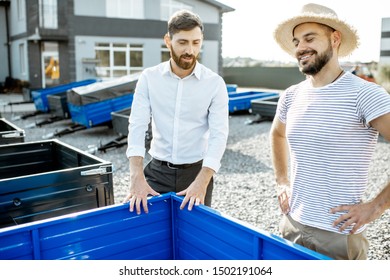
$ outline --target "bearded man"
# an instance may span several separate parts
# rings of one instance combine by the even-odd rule
[[[307,75],[306,80],[289,88],[280,96],[270,135],[273,165],[279,202],[283,215],[280,227],[281,235],[287,239],[335,259],[366,259],[369,244],[366,235],[367,224],[380,217],[385,210],[390,208],[390,183],[384,186],[382,191],[371,201],[362,201],[363,195],[368,185],[368,171],[379,133],[386,139],[390,141],[390,95],[379,85],[365,81],[340,67],[339,58],[347,56],[358,46],[358,35],[354,28],[338,18],[336,13],[332,9],[316,4],[306,4],[298,15],[284,21],[276,28],[274,36],[278,44],[288,53],[296,58],[301,72]]]
[[[181,207],[182,210],[187,204],[190,211],[194,205],[204,204],[210,207],[212,198],[213,182],[213,175],[220,169],[221,159],[225,150],[228,134],[228,96],[226,84],[221,77],[197,61],[203,42],[203,25],[199,16],[189,11],[182,10],[175,13],[168,22],[168,31],[164,38],[165,43],[170,52],[170,60],[144,70],[139,79],[136,87],[129,121],[128,146],[126,154],[130,162],[130,190],[124,202],[129,202],[129,208],[132,213],[135,209],[138,214],[143,210],[148,213],[147,197],[169,192],[174,192],[184,197]],[[144,141],[150,120],[152,121],[152,139],[149,153],[152,159],[144,168],[143,163],[146,150]]]

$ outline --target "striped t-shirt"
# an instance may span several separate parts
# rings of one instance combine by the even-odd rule
[[[378,132],[369,126],[369,122],[382,115],[390,112],[390,95],[378,85],[363,80],[348,72],[335,82],[320,88],[313,88],[309,79],[287,89],[280,97],[276,115],[286,126],[286,135],[290,149],[291,169],[291,181],[292,193],[290,199],[290,214],[293,219],[303,224],[338,233],[338,228],[334,228],[332,224],[342,213],[331,214],[330,209],[337,206],[355,204],[360,202],[368,184],[368,170],[378,137]],[[352,227],[346,229],[343,233],[348,234]],[[363,226],[358,232],[363,231]]]

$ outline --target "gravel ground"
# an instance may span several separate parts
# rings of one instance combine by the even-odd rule
[[[271,233],[278,234],[278,226],[280,218],[280,214],[275,193],[273,189],[274,183],[272,171],[268,138],[271,122],[266,122],[247,124],[255,118],[252,114],[244,113],[230,115],[230,131],[227,148],[222,161],[222,166],[219,172],[215,177],[215,183],[212,207],[227,215],[248,223]],[[98,148],[119,136],[108,126],[98,126],[57,137],[59,140],[85,151],[95,151],[95,155],[113,163],[115,170],[113,177],[115,203],[121,203],[128,190],[128,171],[129,165],[125,155],[126,146],[109,149],[105,152],[96,151]],[[48,118],[50,114],[42,114],[29,118],[16,120],[15,117],[23,115],[27,112],[11,112],[6,110],[2,112],[2,116],[26,131],[25,141],[41,141],[43,136],[60,131],[72,125],[71,119],[63,120],[32,128],[29,127]],[[390,144],[380,138],[377,147],[370,170],[369,187],[364,199],[369,199],[375,196],[390,178]],[[370,242],[369,259],[378,260],[390,260],[390,211],[386,211],[384,215],[369,226],[368,233],[368,238]]]

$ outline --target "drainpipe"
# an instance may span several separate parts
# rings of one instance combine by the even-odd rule
[[[9,29],[8,10],[9,12],[10,1],[1,1],[2,6],[6,7],[5,8],[5,15],[6,27],[7,47],[8,65],[8,76],[11,77],[12,70],[11,59],[11,53]]]

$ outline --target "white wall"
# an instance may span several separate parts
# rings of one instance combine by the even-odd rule
[[[23,33],[27,32],[27,28],[26,9],[25,0],[13,0],[12,2],[11,0],[10,13],[10,19],[12,19],[10,23],[10,36],[14,36]],[[19,16],[19,11],[23,12],[24,10],[24,15]],[[18,3],[20,3],[22,7],[21,8],[22,10],[19,9]]]
[[[380,47],[381,51],[390,51],[390,37],[386,37],[388,38],[381,38],[381,42]],[[390,18],[382,18],[382,32],[390,32]],[[379,64],[390,64],[390,56],[381,56],[379,62]]]
[[[11,60],[12,68],[12,72],[11,74],[13,78],[25,81],[29,80],[29,72],[27,50],[28,46],[27,42],[24,38],[20,40],[16,40],[12,42],[11,47],[11,53],[13,54]],[[23,59],[25,66],[24,72],[22,71],[21,66],[21,62]],[[23,49],[24,53],[20,54],[20,45],[22,44],[24,45]],[[20,58],[20,55],[24,56]]]

